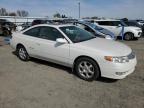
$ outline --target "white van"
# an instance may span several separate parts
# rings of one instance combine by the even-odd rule
[[[124,39],[127,40],[131,40],[135,38],[139,38],[141,36],[142,32],[141,28],[130,26],[128,26],[123,22],[119,20],[113,20],[109,19],[111,20],[94,20],[94,23],[100,26],[109,30],[115,34],[115,36],[122,36],[122,26],[124,26],[124,33],[123,31],[124,35]]]

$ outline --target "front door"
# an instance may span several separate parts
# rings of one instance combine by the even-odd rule
[[[59,38],[64,38],[64,37],[56,28],[44,26],[40,28],[39,39],[40,40],[36,42],[37,47],[34,49],[37,49],[37,54],[38,56],[43,58],[46,59],[51,60],[55,62],[58,62],[67,64],[69,59],[69,47],[70,47],[69,43],[61,44],[56,42],[56,39]]]

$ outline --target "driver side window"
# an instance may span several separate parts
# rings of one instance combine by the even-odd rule
[[[39,34],[40,38],[49,40],[54,41],[56,41],[57,38],[64,38],[62,34],[56,29],[52,27],[41,27],[40,32]]]

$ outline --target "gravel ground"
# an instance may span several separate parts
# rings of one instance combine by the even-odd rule
[[[18,59],[14,54],[12,50],[9,45],[4,45],[0,36],[0,108],[144,108],[144,38],[136,41],[123,42],[132,47],[132,49],[136,52],[137,56],[138,62],[135,72],[130,75],[126,78],[121,80],[116,81],[111,79],[102,78],[98,81],[88,82],[81,80],[71,73],[71,69],[62,66],[39,60],[33,59],[28,62],[23,62]]]

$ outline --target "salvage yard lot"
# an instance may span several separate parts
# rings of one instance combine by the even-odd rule
[[[116,81],[111,79],[102,78],[98,81],[89,82],[81,80],[71,73],[71,69],[58,65],[40,60],[34,59],[28,62],[23,62],[18,59],[14,54],[12,50],[9,45],[3,45],[0,39],[0,108],[95,108],[144,108],[144,38],[139,39],[141,40],[135,41],[124,42],[132,48],[136,52],[138,63],[135,72],[130,75],[126,78],[121,80]]]

